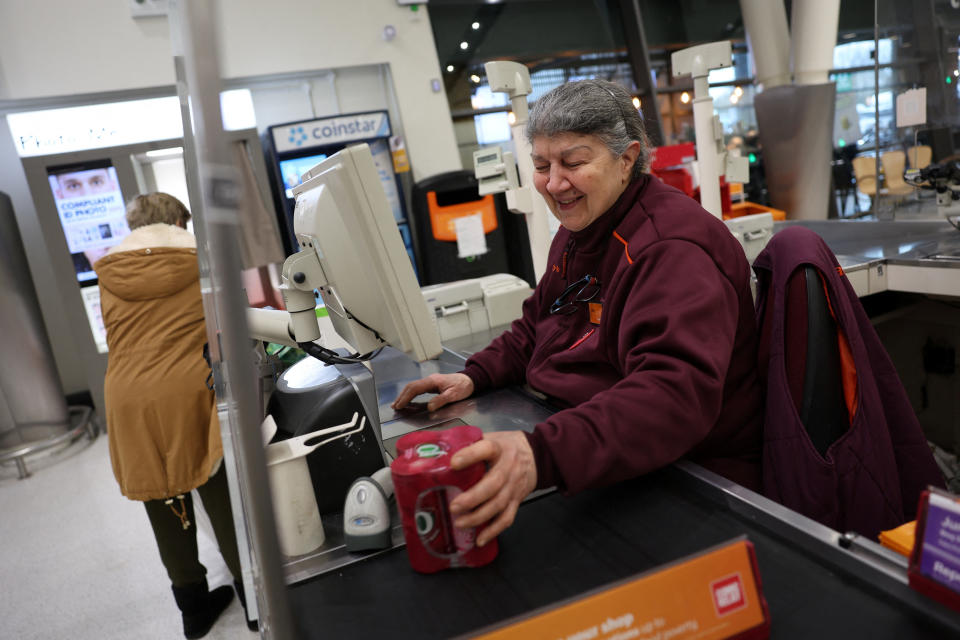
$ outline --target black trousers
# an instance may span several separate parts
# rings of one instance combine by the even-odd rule
[[[162,561],[174,586],[182,587],[203,581],[208,570],[199,561],[193,501],[191,493],[185,493],[182,499],[174,497],[172,504],[165,504],[165,500],[144,501],[144,505],[154,533]],[[196,489],[212,525],[220,552],[235,581],[242,582],[240,566],[225,469],[222,463],[220,468],[207,482]],[[187,528],[182,525],[189,521]]]

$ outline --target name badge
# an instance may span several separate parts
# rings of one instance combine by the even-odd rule
[[[598,303],[590,302],[588,305],[590,317],[590,321],[592,324],[599,325],[600,323],[602,311],[602,303]]]

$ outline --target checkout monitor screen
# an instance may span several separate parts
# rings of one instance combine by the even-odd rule
[[[301,176],[317,164],[327,158],[327,154],[316,154],[297,158],[293,158],[279,161],[279,166],[286,196],[288,198],[293,199],[293,188],[301,184]]]
[[[49,184],[54,197],[59,219],[73,263],[78,281],[82,284],[97,279],[92,265],[129,232],[126,220],[124,199],[120,189],[115,168],[109,159],[65,166],[48,167],[47,171]]]

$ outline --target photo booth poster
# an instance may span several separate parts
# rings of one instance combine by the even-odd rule
[[[61,225],[74,265],[78,280],[82,282],[97,278],[92,265],[129,232],[125,217],[125,206],[114,166],[108,161],[48,170],[48,178],[55,201]]]

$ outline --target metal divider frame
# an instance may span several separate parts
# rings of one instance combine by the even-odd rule
[[[169,5],[172,50],[184,128],[184,160],[193,212],[211,360],[214,373],[224,453],[245,584],[255,589],[246,588],[248,608],[255,604],[263,638],[294,638],[294,631],[281,566],[281,559],[268,482],[265,454],[260,441],[256,377],[245,314],[246,302],[240,279],[238,199],[241,189],[222,126],[219,98],[221,84],[216,23],[220,3],[172,0]]]

